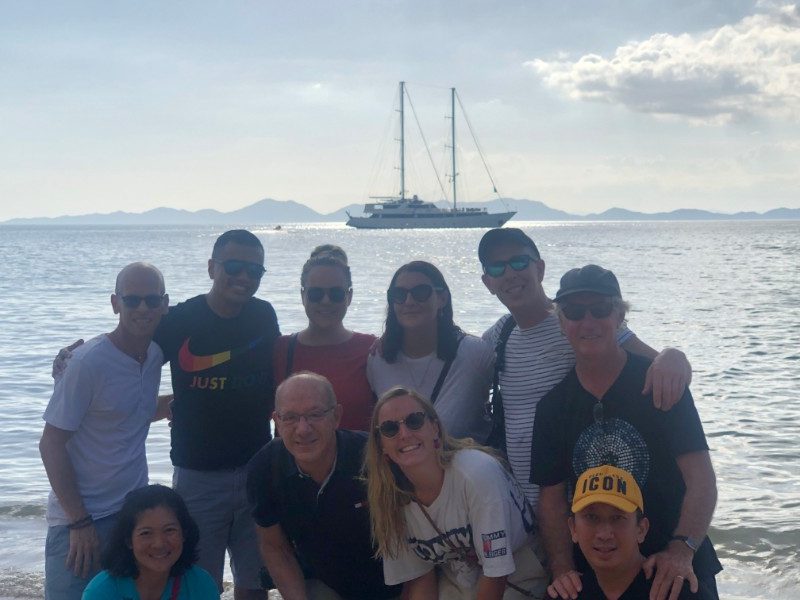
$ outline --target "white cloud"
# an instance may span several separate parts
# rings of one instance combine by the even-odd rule
[[[551,60],[534,59],[523,64],[541,76],[547,86],[573,99],[619,104],[637,112],[687,120],[694,123],[721,124],[761,117],[800,120],[800,5],[759,4],[763,12],[749,16],[734,24],[696,34],[674,35],[659,33],[642,42],[632,42],[618,48],[610,59],[589,53],[572,62],[560,57]]]

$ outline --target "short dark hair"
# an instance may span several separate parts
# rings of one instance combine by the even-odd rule
[[[424,261],[413,261],[400,267],[394,274],[389,285],[390,289],[394,286],[398,277],[405,272],[415,272],[424,275],[432,282],[434,288],[438,288],[448,293],[448,301],[437,315],[437,356],[444,361],[453,360],[456,356],[459,340],[463,333],[461,329],[454,323],[453,316],[452,300],[449,289],[440,270],[431,263]],[[389,364],[396,361],[398,352],[402,346],[404,331],[397,318],[392,303],[387,299],[387,314],[383,334],[381,338],[381,349],[383,357]]]
[[[262,243],[252,232],[242,229],[233,229],[225,232],[218,237],[214,244],[212,252],[212,258],[216,258],[223,247],[230,243],[234,243],[245,246],[256,247],[260,249],[263,254],[264,250]]]
[[[135,578],[140,574],[131,546],[132,535],[140,514],[149,509],[163,506],[173,511],[181,527],[183,536],[183,551],[169,573],[174,576],[182,575],[197,561],[197,546],[199,539],[199,530],[180,495],[172,489],[163,485],[153,484],[130,492],[126,497],[108,541],[107,545],[101,556],[101,566],[115,577],[128,577]]]

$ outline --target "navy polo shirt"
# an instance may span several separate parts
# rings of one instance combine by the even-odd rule
[[[294,545],[300,562],[310,567],[312,576],[322,581],[346,599],[360,600],[392,598],[399,595],[401,586],[385,586],[381,561],[374,558],[375,549],[372,545],[365,482],[360,478],[367,433],[346,430],[336,430],[337,454],[334,470],[321,488],[312,478],[300,472],[293,458],[280,438],[274,439],[258,452],[249,463],[248,482],[248,495],[254,505],[253,516],[259,526],[268,527],[278,524]]]

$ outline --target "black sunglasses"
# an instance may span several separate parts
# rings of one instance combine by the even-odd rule
[[[434,291],[441,292],[444,288],[431,286],[430,284],[419,284],[409,289],[404,287],[396,286],[390,287],[387,291],[387,298],[390,303],[401,304],[405,302],[409,294],[416,302],[424,302],[428,300]]]
[[[496,278],[502,276],[505,272],[507,266],[510,266],[513,271],[524,271],[529,265],[531,261],[537,260],[536,258],[529,255],[516,255],[505,261],[497,261],[483,265],[483,268],[485,273],[491,277]]]
[[[217,263],[221,264],[226,274],[230,276],[234,276],[238,275],[244,271],[250,279],[259,280],[267,270],[261,264],[235,259],[229,259],[223,261],[215,260]]]
[[[306,294],[307,299],[313,303],[318,303],[322,301],[326,295],[331,302],[336,304],[341,303],[345,300],[347,293],[351,290],[338,286],[326,288],[324,287],[317,287],[301,288],[301,291]]]
[[[120,296],[125,307],[129,309],[135,309],[139,307],[143,300],[149,309],[155,309],[162,305],[165,295],[150,294],[150,295],[143,296],[131,294],[131,295]]]
[[[399,433],[401,424],[405,424],[408,429],[414,431],[419,430],[424,424],[427,417],[423,411],[412,412],[403,419],[397,420],[385,420],[376,428],[384,437],[391,438],[395,436]]]
[[[583,319],[588,311],[595,319],[603,319],[608,317],[612,314],[614,307],[613,301],[608,300],[602,301],[586,305],[582,304],[564,304],[560,307],[562,313],[568,320],[575,321],[579,321]]]

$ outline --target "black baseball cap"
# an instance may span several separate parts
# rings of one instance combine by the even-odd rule
[[[616,277],[611,271],[594,264],[590,264],[580,268],[571,269],[563,275],[560,281],[560,286],[554,301],[559,302],[571,295],[583,292],[589,292],[607,296],[621,297],[621,290]]]
[[[504,244],[518,244],[530,248],[533,252],[536,259],[540,259],[540,254],[533,240],[521,230],[517,228],[494,228],[486,232],[480,241],[478,250],[479,260],[483,264],[487,261],[489,252],[495,247]]]

